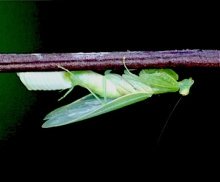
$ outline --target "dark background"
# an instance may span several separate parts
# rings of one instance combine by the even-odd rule
[[[96,5],[88,2],[76,3],[64,2],[55,1],[57,2],[48,2],[38,3],[42,37],[43,43],[42,51],[50,52],[59,51],[66,52],[79,51],[98,51],[141,50],[156,50],[179,49],[216,49],[220,39],[218,35],[220,29],[216,20],[217,12],[213,9],[206,14],[205,10],[213,8],[206,4],[206,7],[202,7],[202,3],[198,6],[186,4],[160,3],[151,3],[147,4],[143,3],[117,3],[111,2]]]
[[[50,164],[59,164],[59,168],[66,162],[74,167],[87,168],[93,168],[96,163],[100,166],[111,165],[118,169],[123,168],[130,170],[148,164],[149,160],[158,161],[164,160],[163,167],[173,159],[174,163],[197,164],[205,162],[210,162],[218,157],[219,133],[219,106],[219,86],[220,80],[219,69],[183,69],[176,69],[181,78],[192,77],[195,81],[189,96],[183,97],[170,119],[158,145],[157,141],[162,128],[170,112],[180,97],[177,93],[155,96],[146,101],[82,122],[52,129],[41,129],[42,119],[48,112],[57,107],[71,101],[87,93],[82,89],[78,88],[64,101],[57,103],[60,93],[47,93],[41,92],[33,93],[36,99],[29,112],[27,112],[22,123],[12,135],[1,145],[1,149],[8,160],[21,160],[30,157],[31,161]],[[38,52],[73,52],[147,50],[190,49],[220,49],[216,45],[219,41],[217,25],[201,16],[193,18],[187,17],[185,10],[177,9],[165,9],[159,16],[159,10],[156,5],[143,6],[141,5],[119,6],[113,3],[105,4],[95,8],[89,4],[78,4],[63,2],[38,2],[39,29],[41,42]],[[193,8],[188,7],[187,12],[193,12]]]

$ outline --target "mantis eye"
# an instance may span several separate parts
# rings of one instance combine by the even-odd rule
[[[179,86],[180,88],[179,93],[184,96],[188,95],[191,87],[194,83],[194,79],[193,81],[192,78],[188,78],[190,79],[185,79],[179,82]]]

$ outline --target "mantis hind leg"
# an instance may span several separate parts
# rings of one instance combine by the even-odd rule
[[[131,73],[131,72],[126,65],[125,58],[126,60],[125,56],[124,56],[122,61],[125,69],[129,74],[133,76],[135,74]]]

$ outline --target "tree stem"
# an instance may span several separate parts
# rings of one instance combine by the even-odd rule
[[[189,67],[203,67],[220,68],[220,51],[216,50],[169,50],[167,51],[144,51],[112,52],[83,53],[55,53],[43,54],[39,53],[33,54],[0,54],[0,71],[3,72],[35,71],[54,71],[61,70],[59,66],[61,66],[69,70],[95,70],[118,69],[124,69],[123,58],[125,58],[125,62],[127,67],[132,69],[153,68],[160,68]]]

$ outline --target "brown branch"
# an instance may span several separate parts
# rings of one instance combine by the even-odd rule
[[[129,68],[139,69],[142,68],[146,68],[179,67],[220,67],[220,51],[216,50],[170,50],[168,51],[157,51],[139,52],[141,51],[133,52],[110,52],[88,53],[69,53],[33,54],[0,54],[0,71],[4,72],[11,71],[17,72],[20,71],[50,71],[61,70],[58,66],[62,66],[70,70],[83,70],[87,69],[94,70],[117,69],[124,68],[123,63],[123,57],[125,57],[126,66]]]

